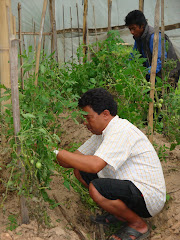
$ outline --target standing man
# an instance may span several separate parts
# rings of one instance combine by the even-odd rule
[[[77,179],[89,189],[89,193],[92,199],[103,209],[110,214],[106,216],[96,216],[93,220],[98,223],[108,223],[112,218],[120,220],[125,223],[118,232],[114,233],[109,239],[113,240],[120,239],[145,239],[149,234],[149,230],[147,225],[143,218],[147,218],[157,215],[162,209],[166,200],[166,191],[162,168],[158,157],[152,145],[144,134],[136,127],[127,120],[119,118],[117,114],[117,105],[112,96],[109,92],[102,88],[98,88],[90,90],[83,94],[79,101],[79,107],[87,113],[84,115],[85,121],[84,123],[93,134],[91,138],[84,143],[78,150],[73,153],[63,150],[54,150],[57,155],[57,160],[60,165],[67,168],[74,168],[74,173]]]
[[[134,11],[129,12],[127,16],[125,18],[125,24],[129,29],[135,41],[134,45],[134,49],[139,51],[141,53],[142,57],[147,59],[145,63],[145,65],[148,69],[148,73],[146,77],[149,82],[152,60],[153,47],[154,33],[154,28],[148,25],[147,21],[143,13],[144,12],[142,12],[138,10],[134,10]],[[180,74],[180,63],[173,46],[167,35],[165,35],[165,40],[167,41],[168,45],[168,49],[167,53],[165,50],[165,58],[170,59],[177,61],[177,65],[170,73],[170,77],[174,79],[174,85],[176,85],[178,81]],[[161,33],[159,33],[158,57],[157,62],[156,75],[161,78]]]

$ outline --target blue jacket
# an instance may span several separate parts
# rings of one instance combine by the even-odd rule
[[[161,33],[159,33],[159,37],[158,52],[157,64],[156,73],[160,72],[161,70]],[[141,53],[143,58],[147,58],[147,62],[146,60],[145,64],[148,69],[148,73],[150,74],[151,68],[151,62],[149,60],[147,55],[144,50],[142,42],[141,43],[141,49],[140,53]],[[149,48],[151,52],[152,55],[153,51],[153,46],[154,34],[155,33],[151,34],[149,41]],[[136,38],[135,41],[133,49],[138,50]],[[165,58],[167,58],[167,53],[165,50]]]

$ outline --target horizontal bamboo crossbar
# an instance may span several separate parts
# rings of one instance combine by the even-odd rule
[[[165,31],[172,30],[180,28],[180,23],[175,23],[177,24],[173,24],[165,26]],[[161,27],[160,28],[161,30]]]
[[[72,30],[72,32],[83,33],[83,28],[78,28],[80,29],[76,28],[67,28],[69,29],[57,30],[57,34],[71,33]],[[98,33],[107,32],[108,30],[107,26],[106,28],[96,28],[96,30],[91,28],[88,29],[89,33],[94,33],[95,35],[96,31]],[[165,26],[165,31],[172,30],[180,28],[180,23],[175,23],[177,24],[173,24]],[[125,24],[120,26],[114,26],[110,29],[115,30],[120,30],[126,28]],[[39,32],[21,32],[22,35],[39,35]],[[43,35],[50,35],[53,33],[51,32],[44,32]],[[18,34],[19,34],[19,32],[15,32]]]

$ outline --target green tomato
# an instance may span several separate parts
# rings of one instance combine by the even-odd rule
[[[40,169],[42,165],[40,162],[37,162],[36,164],[36,168]]]
[[[163,106],[162,105],[161,103],[158,103],[157,106],[159,109]]]
[[[29,162],[33,165],[34,164],[34,160],[32,160]]]
[[[159,103],[162,104],[163,103],[163,99],[159,99]]]
[[[93,199],[89,198],[88,201],[89,204],[94,204],[94,203]]]
[[[155,102],[154,107],[157,107],[157,104]]]

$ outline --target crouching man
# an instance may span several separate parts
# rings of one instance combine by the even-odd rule
[[[149,234],[149,230],[147,225],[143,218],[153,217],[162,210],[166,200],[166,191],[163,173],[160,161],[152,145],[144,134],[136,127],[128,121],[117,116],[117,105],[112,96],[109,92],[102,88],[98,88],[90,90],[83,94],[79,101],[79,107],[83,109],[86,113],[84,123],[93,134],[91,138],[84,143],[78,150],[73,153],[63,150],[56,151],[58,163],[62,166],[68,168],[74,168],[74,173],[77,179],[89,189],[89,193],[92,199],[103,209],[109,213],[103,216],[97,216],[92,219],[94,222],[107,224],[116,221],[120,220],[125,223],[118,231],[112,235],[109,239],[113,240],[118,239],[124,240],[139,239],[145,239]]]

